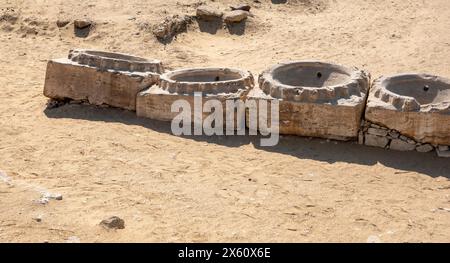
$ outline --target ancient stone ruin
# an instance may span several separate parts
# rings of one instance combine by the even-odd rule
[[[436,76],[421,74],[401,74],[393,76],[382,77],[374,81],[370,91],[366,109],[365,118],[368,122],[372,123],[383,129],[383,131],[370,129],[365,133],[365,143],[372,146],[387,147],[397,150],[405,150],[432,151],[435,145],[439,155],[450,155],[447,145],[450,145],[450,80]]]
[[[203,104],[211,99],[216,99],[223,103],[223,108],[226,109],[225,102],[228,100],[234,100],[243,99],[248,90],[254,86],[253,76],[249,72],[237,69],[223,68],[193,68],[172,71],[161,75],[158,85],[154,85],[144,91],[140,92],[137,97],[137,106],[136,111],[138,116],[146,117],[157,120],[168,121],[172,120],[179,113],[175,112],[171,112],[171,106],[174,101],[181,99],[188,101],[192,109],[194,109],[194,93],[201,93]],[[203,119],[210,113],[203,113]]]
[[[154,84],[159,78],[159,74],[163,72],[163,67],[160,61],[156,60],[150,60],[125,54],[90,50],[86,50],[76,49],[69,52],[68,58],[56,59],[48,61],[44,90],[44,95],[55,100],[63,100],[86,101],[92,104],[99,105],[103,104],[135,111],[136,105],[136,96],[138,92]]]
[[[247,116],[250,112],[257,113],[261,118],[259,103],[247,103],[253,100],[257,102],[265,101],[269,105],[279,102],[279,133],[342,140],[357,140],[361,144],[403,151],[429,152],[434,150],[442,157],[450,157],[450,80],[440,77],[423,74],[403,74],[378,78],[369,86],[370,76],[362,70],[316,61],[297,61],[278,64],[263,72],[259,77],[259,85],[255,86],[252,74],[243,70],[227,68],[195,68],[175,70],[165,73],[161,62],[119,53],[77,49],[70,51],[68,58],[49,60],[47,67],[44,95],[54,100],[84,102],[97,105],[103,104],[135,111],[138,116],[165,121],[170,121],[180,113],[171,111],[173,103],[178,100],[184,100],[193,109],[199,98],[202,106],[213,99],[218,100],[223,109],[227,108],[226,101],[246,100]],[[211,113],[202,112],[200,117],[204,120]],[[224,121],[230,112],[224,111]],[[196,120],[193,111],[191,120]]]
[[[280,114],[279,118],[281,134],[289,134],[346,140],[357,138],[369,84],[369,78],[367,74],[355,68],[348,68],[343,66],[313,61],[298,61],[279,64],[263,72],[259,77],[259,87],[251,90],[248,95],[248,99],[263,100],[279,100]]]

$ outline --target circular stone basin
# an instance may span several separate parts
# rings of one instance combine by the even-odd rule
[[[308,102],[328,102],[342,98],[349,98],[352,96],[364,97],[368,87],[368,77],[364,72],[355,68],[349,68],[339,65],[314,61],[295,61],[293,62],[281,63],[263,72],[259,79],[260,88],[267,94],[275,98],[291,101]]]
[[[381,97],[383,101],[388,101],[394,104],[394,106],[401,106],[405,109],[417,109],[423,106],[427,106],[431,104],[435,106],[438,106],[443,103],[450,103],[450,80],[436,76],[424,74],[401,74],[383,78],[382,80],[377,82],[380,91],[385,90],[385,92],[380,92],[376,93],[377,97]]]
[[[160,76],[160,87],[172,93],[187,94],[191,94],[195,92],[202,92],[208,94],[231,93],[235,93],[242,89],[246,89],[253,86],[253,77],[249,72],[237,69],[225,68],[193,68],[189,69],[184,69],[168,72]]]
[[[164,71],[162,64],[159,60],[151,60],[144,58],[121,53],[120,53],[92,50],[77,49],[69,51],[69,59],[80,64],[91,66],[106,70],[112,70],[136,72],[152,72],[160,74]]]

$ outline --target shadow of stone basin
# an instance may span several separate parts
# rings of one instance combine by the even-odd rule
[[[369,76],[363,71],[353,67],[349,67],[317,61],[290,61],[292,62],[281,63],[272,67],[261,74],[259,78],[259,87],[250,91],[248,97],[257,100],[278,101],[279,107],[280,133],[307,136],[346,140],[354,139],[357,135],[362,116],[369,83]]]
[[[430,143],[434,145],[450,145],[450,80],[437,76],[425,74],[415,74],[409,73],[383,77],[375,80],[371,87],[366,110],[366,119],[377,124],[399,131],[402,134],[409,136],[422,143]]]

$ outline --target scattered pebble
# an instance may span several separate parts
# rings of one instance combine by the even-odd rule
[[[60,28],[64,27],[70,23],[70,20],[64,19],[59,19],[56,21],[56,25]]]
[[[116,216],[112,216],[111,218],[105,219],[100,222],[100,225],[108,229],[123,229],[125,228],[125,224],[124,220]]]
[[[83,29],[91,26],[92,25],[92,21],[88,19],[76,19],[74,22],[74,24],[75,28],[79,29]]]
[[[248,11],[246,12],[250,11],[251,7],[250,5],[246,4],[240,4],[238,5],[230,6],[230,9],[234,11],[235,10],[239,10]]]

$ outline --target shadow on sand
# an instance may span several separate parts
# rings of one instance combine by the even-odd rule
[[[405,171],[410,171],[422,173],[434,177],[442,176],[450,179],[450,160],[443,158],[438,158],[435,153],[401,152],[370,147],[359,145],[353,142],[338,142],[332,141],[328,142],[322,139],[310,139],[302,137],[292,136],[281,136],[280,141],[277,146],[269,147],[260,147],[260,136],[204,136],[182,136],[182,138],[198,141],[206,142],[231,147],[237,147],[248,144],[253,144],[257,149],[261,150],[289,155],[302,159],[308,159],[330,163],[341,162],[351,163],[370,166],[379,163],[385,166]],[[130,125],[138,125],[156,131],[171,134],[170,122],[163,122],[137,117],[134,112],[113,108],[104,108],[93,106],[75,105],[68,104],[54,109],[46,108],[44,112],[48,118],[67,118],[88,120],[92,121],[115,122]]]

